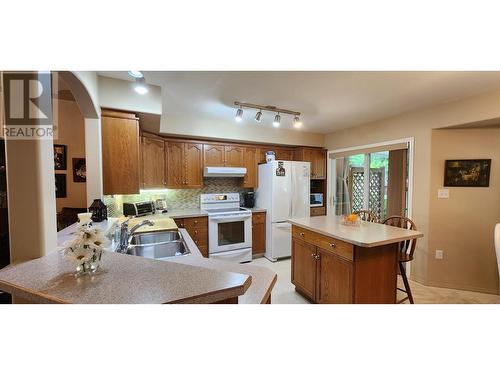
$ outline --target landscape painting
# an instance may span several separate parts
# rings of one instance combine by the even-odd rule
[[[491,163],[491,159],[475,159],[471,160],[446,160],[445,165],[444,187],[488,187],[489,185]]]

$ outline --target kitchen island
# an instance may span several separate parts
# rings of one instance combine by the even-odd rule
[[[358,225],[344,225],[340,216],[320,216],[288,220],[292,225],[292,282],[299,293],[311,301],[318,303],[396,303],[397,266],[399,243],[408,240],[415,240],[424,235],[419,232],[376,223],[362,222]]]

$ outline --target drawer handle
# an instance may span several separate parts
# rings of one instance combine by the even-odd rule
[[[196,230],[193,232],[196,234],[198,234],[198,231]]]
[[[311,257],[316,259],[316,254],[312,253],[311,256]]]
[[[333,248],[337,247],[336,246],[336,244],[334,243],[329,243],[329,246]]]
[[[193,222],[196,224],[199,222],[196,220]]]
[[[306,234],[304,232],[300,232],[300,236],[304,236]]]

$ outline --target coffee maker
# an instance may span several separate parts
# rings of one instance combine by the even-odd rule
[[[249,208],[253,208],[255,204],[255,197],[254,192],[245,192],[244,194],[243,192],[243,197],[244,207]]]

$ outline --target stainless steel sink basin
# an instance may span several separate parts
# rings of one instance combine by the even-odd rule
[[[185,245],[178,231],[166,231],[165,232],[143,233],[136,234],[131,237],[130,244],[127,250],[127,254],[139,256],[154,259],[158,259],[184,255],[189,254],[189,251]]]

